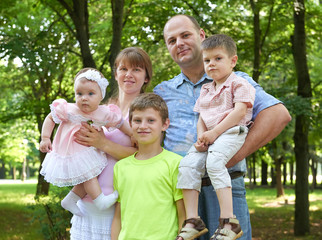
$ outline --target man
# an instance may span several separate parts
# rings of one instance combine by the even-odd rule
[[[169,52],[174,62],[178,64],[182,72],[171,80],[163,82],[154,88],[154,92],[161,96],[167,103],[169,110],[170,125],[166,133],[164,143],[164,147],[169,150],[184,156],[191,146],[196,140],[197,134],[196,127],[199,115],[192,111],[198,97],[202,84],[213,81],[205,73],[203,63],[201,48],[201,43],[205,38],[205,32],[200,27],[198,23],[193,17],[184,15],[176,15],[168,20],[164,28],[164,39]],[[246,74],[241,72],[236,72],[236,74],[248,80],[256,88],[256,94],[253,115],[254,123],[249,132],[244,144],[237,154],[228,162],[226,166],[229,170],[232,181],[232,188],[234,213],[239,220],[244,234],[241,239],[246,239],[251,240],[251,228],[248,208],[245,196],[246,192],[245,189],[243,176],[246,171],[246,167],[245,158],[276,137],[284,128],[291,119],[287,110],[281,102],[268,94]],[[217,228],[219,216],[219,206],[217,198],[210,181],[208,177],[204,177],[202,183],[202,188],[199,197],[199,212],[200,216],[206,223],[209,233],[199,239],[209,239]]]

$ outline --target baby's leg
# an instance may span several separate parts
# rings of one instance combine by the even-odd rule
[[[75,215],[81,216],[83,215],[81,211],[77,205],[77,201],[84,197],[86,193],[84,188],[83,184],[80,184],[73,187],[73,188],[61,202],[61,206],[65,209],[69,211]]]
[[[97,178],[96,177],[94,178],[89,180],[85,182],[84,183],[84,188],[87,194],[92,198],[94,203],[100,210],[104,210],[112,206],[116,201],[118,197],[118,193],[119,192],[115,191],[111,194],[106,196],[103,194],[98,182]]]

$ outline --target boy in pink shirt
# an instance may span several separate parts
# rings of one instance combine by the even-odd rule
[[[218,34],[205,39],[202,43],[203,57],[205,71],[214,81],[203,85],[198,99],[193,110],[199,113],[199,118],[197,126],[197,132],[198,138],[196,143],[192,146],[187,154],[180,162],[177,188],[182,189],[183,193],[187,219],[184,223],[181,231],[177,238],[184,240],[196,238],[204,234],[208,231],[203,222],[198,216],[198,197],[201,187],[201,178],[204,176],[206,167],[210,180],[216,191],[220,207],[220,226],[215,232],[211,239],[237,239],[243,235],[239,222],[233,214],[231,184],[231,180],[228,172],[225,166],[228,162],[242,146],[248,133],[248,127],[251,123],[252,109],[255,97],[255,89],[244,79],[235,75],[233,71],[238,59],[236,45],[233,39],[226,35]]]

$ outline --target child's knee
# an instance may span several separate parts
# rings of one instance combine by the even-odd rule
[[[226,157],[223,153],[213,151],[208,153],[208,157],[206,163],[207,172],[212,171],[216,172],[221,171],[227,167],[225,167],[227,160],[226,162]]]

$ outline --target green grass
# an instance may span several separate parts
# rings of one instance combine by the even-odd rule
[[[0,240],[15,240],[22,239],[26,240],[37,239],[44,239],[40,231],[40,225],[38,222],[32,221],[33,215],[33,210],[29,207],[35,205],[34,197],[36,190],[36,183],[15,183],[13,184],[0,184],[0,234]]]
[[[294,189],[289,188],[285,189],[285,197],[276,199],[276,190],[272,188],[257,187],[253,190],[247,189],[247,200],[249,207],[253,232],[253,240],[311,240],[322,239],[322,190],[316,190],[309,195],[310,203],[310,219],[311,231],[310,235],[303,237],[294,237],[293,231],[294,221],[294,206],[295,198]],[[30,222],[35,214],[31,206],[35,206],[34,195],[36,191],[36,183],[24,183],[4,184],[0,183],[0,240],[14,240],[18,239],[31,240],[42,240],[44,238],[41,232],[41,224],[37,221]],[[287,204],[284,203],[287,198]]]
[[[284,197],[276,198],[276,189],[272,188],[256,188],[253,190],[247,189],[247,200],[250,212],[253,235],[253,240],[269,240],[273,239],[282,240],[313,240],[322,239],[322,190],[316,190],[309,195],[310,205],[310,235],[302,237],[294,237],[294,211],[295,196],[294,189],[288,188],[284,189],[285,193]]]

